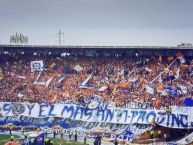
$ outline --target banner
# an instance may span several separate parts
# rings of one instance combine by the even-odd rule
[[[154,93],[154,88],[153,88],[148,85],[146,87],[146,92],[153,95]]]
[[[94,96],[91,96],[87,98],[84,99],[84,102],[86,106],[87,107],[92,110],[93,109],[99,108],[97,109],[101,110],[105,110],[106,109],[108,105],[107,102],[105,102],[103,98],[97,95],[92,95]]]
[[[193,131],[192,133],[177,141],[175,142],[180,145],[184,145],[189,144],[193,142]]]
[[[38,145],[44,145],[44,139],[45,135],[42,131],[41,133],[33,133],[29,134],[28,139],[27,137],[27,141],[29,142],[29,145],[33,144]]]
[[[38,61],[31,61],[31,72],[38,71],[43,71],[43,68],[44,64],[42,60]]]
[[[91,78],[94,73],[93,71],[78,87],[79,88],[92,88],[87,84],[88,82]]]
[[[51,118],[54,120],[59,118],[82,122],[98,124],[97,123],[121,124],[125,124],[125,125],[137,123],[138,124],[151,124],[153,119],[159,125],[172,128],[193,128],[193,122],[192,117],[190,120],[191,114],[193,112],[191,107],[188,108],[189,111],[186,110],[186,107],[182,107],[178,109],[172,110],[171,113],[168,113],[164,110],[139,109],[133,109],[114,107],[107,107],[103,109],[99,106],[95,108],[89,109],[90,108],[72,104],[48,104],[44,103],[40,104],[35,103],[29,104],[31,103],[18,103],[4,102],[0,102],[0,108],[2,108],[0,112],[4,117],[9,116],[22,116],[39,119],[39,120],[47,118]]]
[[[79,65],[77,65],[74,67],[74,71],[75,70],[78,72],[82,71],[83,69],[84,68]]]

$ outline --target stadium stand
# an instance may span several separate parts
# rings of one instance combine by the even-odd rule
[[[50,49],[45,47],[45,49],[31,47],[27,46],[22,47],[18,46],[1,46],[0,63],[0,101],[23,102],[32,102],[63,103],[70,101],[77,104],[84,104],[84,100],[88,97],[95,95],[102,97],[105,100],[113,105],[120,107],[137,108],[158,108],[172,106],[184,106],[188,104],[184,102],[188,99],[193,100],[193,91],[192,93],[193,82],[192,78],[193,70],[192,52],[190,48],[186,52],[181,49],[164,49],[160,50],[155,48],[147,49],[132,48],[118,49],[106,48],[102,49],[93,47],[93,49],[83,48],[56,48]],[[37,71],[32,72],[31,63],[34,61],[42,61],[44,65],[41,72]]]

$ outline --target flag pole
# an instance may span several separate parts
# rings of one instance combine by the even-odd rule
[[[152,81],[147,84],[149,84],[153,83],[156,79],[160,77],[160,74],[161,76],[164,72],[163,70],[159,75],[155,77]],[[169,69],[178,58],[175,58],[171,64],[167,67]]]

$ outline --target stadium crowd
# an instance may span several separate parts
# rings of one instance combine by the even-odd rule
[[[118,56],[116,57],[77,57],[74,56],[58,57],[51,55],[44,56],[40,55],[27,56],[25,55],[15,55],[11,54],[7,55],[0,55],[0,101],[23,102],[44,102],[51,103],[72,102],[78,104],[84,104],[84,99],[94,95],[100,96],[106,101],[113,105],[120,107],[139,108],[148,107],[157,108],[171,106],[185,106],[184,101],[188,98],[193,99],[193,81],[192,77],[193,73],[193,63],[192,58],[186,58],[182,55],[166,57],[160,56],[153,56],[149,57],[143,56],[136,56],[124,58]],[[34,71],[32,73],[30,63],[36,60],[43,60],[44,65],[42,73]],[[46,86],[36,82],[48,82],[49,79],[50,81]],[[81,86],[82,83],[85,87]]]

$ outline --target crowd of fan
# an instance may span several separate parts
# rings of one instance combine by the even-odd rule
[[[190,57],[188,62],[182,63],[180,61],[176,56],[166,57],[153,56],[149,57],[135,56],[127,58],[117,57],[108,57],[104,58],[96,57],[74,57],[70,56],[64,57],[58,57],[50,55],[48,56],[41,56],[7,55],[0,55],[0,101],[23,102],[37,102],[39,103],[44,102],[53,103],[70,101],[74,103],[83,103],[85,98],[95,95],[102,97],[106,101],[119,107],[154,107],[159,108],[163,106],[184,106],[184,100],[187,98],[192,98],[193,94],[192,88],[193,86],[192,72],[193,64]],[[43,60],[44,64],[44,69],[38,81],[46,81],[53,76],[53,79],[50,84],[46,87],[42,85],[34,84],[39,72],[31,72],[30,62],[36,60]],[[87,84],[88,88],[79,88],[79,86],[92,72],[93,74]],[[173,95],[173,93],[164,92],[165,87],[172,87],[178,90]],[[152,94],[145,89],[147,85],[152,88],[154,92]],[[78,65],[84,69],[78,72],[73,68]],[[99,90],[102,86],[108,87],[100,92]],[[65,75],[64,79],[59,84],[58,81]],[[159,76],[162,71],[163,73]]]

